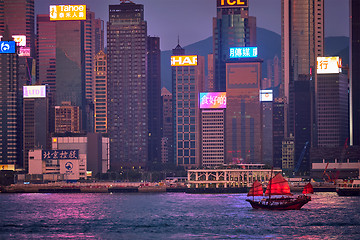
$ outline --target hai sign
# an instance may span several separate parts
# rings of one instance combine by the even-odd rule
[[[201,109],[222,109],[226,108],[227,99],[226,98],[226,92],[203,92],[205,93],[200,93],[200,95],[199,99],[200,103],[199,105]]]
[[[51,21],[64,20],[86,20],[86,5],[50,5],[50,19]]]
[[[341,60],[339,57],[317,57],[317,74],[337,74],[341,72],[342,65]]]
[[[248,7],[248,0],[217,0],[217,7],[220,8],[239,7]]]
[[[197,64],[197,55],[183,55],[179,56],[171,56],[171,66],[196,66]]]

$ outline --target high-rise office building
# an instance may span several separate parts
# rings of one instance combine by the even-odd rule
[[[303,1],[289,0],[281,0],[282,14],[282,79],[284,83],[284,94],[288,102],[289,100],[289,86],[293,81],[297,81],[302,75],[309,76],[308,78],[315,76],[316,64],[316,56],[324,56],[324,0]]]
[[[261,63],[258,59],[246,61],[238,60],[226,63],[226,86],[227,98],[226,121],[226,141],[226,163],[238,162],[253,163],[262,163],[262,132],[263,128],[262,119],[262,109],[259,97],[259,93],[261,88]]]
[[[85,105],[86,113],[86,132],[94,132],[94,81],[93,83],[94,77],[94,56],[98,53],[96,50],[96,44],[99,38],[96,34],[101,34],[101,31],[96,27],[102,27],[98,24],[99,19],[95,19],[95,13],[87,9],[86,14],[86,21],[84,21],[84,56],[85,62],[84,66],[85,76],[85,89],[86,107]]]
[[[225,109],[201,109],[201,158],[203,167],[212,168],[219,166],[224,164],[225,150]],[[219,101],[223,101],[226,105],[226,97]],[[200,99],[200,106],[202,102],[202,99]],[[212,101],[211,99],[204,101]],[[215,102],[219,102],[216,99]],[[213,93],[209,93],[210,95]]]
[[[56,105],[61,105],[61,103],[65,101],[70,102],[74,106],[79,106],[81,113],[81,123],[80,127],[83,131],[87,129],[87,117],[85,91],[85,72],[84,29],[84,21],[57,21],[56,24]]]
[[[80,133],[80,123],[81,119],[80,114],[80,107],[71,105],[71,102],[62,102],[61,106],[55,106],[55,133]]]
[[[215,88],[216,91],[222,92],[226,90],[226,62],[229,58],[229,49],[232,47],[256,46],[256,17],[248,17],[248,7],[238,3],[230,5],[222,1],[217,1],[217,17],[213,19],[213,39],[214,47],[213,51],[214,55],[214,66]]]
[[[144,166],[148,160],[148,111],[147,60],[147,24],[144,18],[144,5],[129,2],[123,2],[118,5],[109,5],[109,21],[107,25],[108,71],[108,114],[108,132],[110,136],[110,150],[111,168],[116,169],[124,167]]]
[[[360,2],[355,0],[350,0],[350,145],[360,145],[360,124],[359,126],[360,118],[360,100],[359,96],[360,88],[360,34]]]
[[[184,166],[185,168],[200,167],[200,149],[199,144],[200,136],[199,123],[200,119],[199,104],[199,92],[203,91],[204,82],[205,62],[204,57],[193,55],[174,55],[177,53],[185,53],[185,51],[178,45],[173,51],[171,59],[172,70],[173,100],[174,126],[174,149],[175,161],[178,166]]]
[[[33,85],[31,86],[24,86],[23,89],[24,108],[23,121],[23,135],[24,149],[23,166],[26,171],[28,170],[28,154],[29,150],[36,148],[43,149],[50,149],[51,144],[50,140],[49,127],[49,123],[48,119],[49,115],[49,99],[46,95],[46,85]]]
[[[349,104],[348,97],[348,82],[347,75],[341,73],[341,69],[340,65],[341,59],[338,57],[327,57],[323,58],[318,58],[317,83],[317,98],[316,102],[317,118],[318,147],[338,147],[343,146],[347,141],[349,134],[349,120],[348,108]],[[329,71],[334,65],[335,67],[333,72]],[[320,67],[326,68],[324,70]],[[329,73],[324,73],[324,71]]]
[[[108,114],[107,109],[108,111],[107,96],[108,91],[107,84],[107,57],[105,53],[101,50],[94,56],[94,91],[93,89],[94,95],[94,123],[95,127],[94,132],[97,133],[107,133],[108,121]]]
[[[206,91],[211,92],[215,91],[215,86],[214,69],[214,54],[208,54],[208,64],[207,68],[208,72],[206,84]]]
[[[149,162],[153,163],[157,162],[161,162],[161,60],[160,41],[160,37],[152,37],[148,36],[147,41],[147,55],[148,63],[147,61],[148,91],[148,133],[149,131],[148,138],[149,144],[148,146],[149,154],[148,158]]]
[[[273,127],[272,132],[273,140],[273,164],[272,162],[273,167],[280,168],[282,167],[282,142],[285,137],[284,127],[286,106],[285,108],[285,106],[286,102],[284,98],[275,98],[273,104]]]
[[[19,119],[18,111],[19,113],[18,98],[18,69],[19,71],[18,57],[16,53],[12,54],[4,54],[0,54],[0,130],[0,163],[5,164],[17,164],[22,167],[22,144],[21,133],[18,125],[22,123]],[[11,41],[12,39],[10,35],[5,31],[3,39],[5,41]]]
[[[162,116],[161,129],[162,127],[161,154],[162,163],[173,163],[174,156],[173,153],[174,132],[173,129],[173,113],[172,109],[173,105],[172,100],[173,97],[171,93],[164,87],[163,87],[161,91],[161,97],[162,103],[161,108]]]
[[[37,15],[37,46],[36,50],[37,66],[37,72],[36,79],[39,84],[47,85],[49,91],[47,93],[51,100],[55,95],[56,87],[56,21],[50,21],[49,14],[44,14],[42,15]],[[54,99],[51,101],[54,102]]]
[[[32,76],[31,76],[35,45],[34,18],[34,0],[6,0],[4,1],[0,1],[0,33],[4,41],[5,35],[9,35],[8,41],[13,39],[11,38],[23,39],[18,45],[17,51],[21,52],[20,49],[27,48],[27,52],[31,54],[22,56],[17,59],[17,69],[15,70],[16,74],[17,90],[20,94],[17,94],[17,120],[17,146],[19,166],[22,166],[23,150],[22,152],[23,140],[22,134],[23,130],[23,101],[21,92],[24,85],[31,84]],[[27,39],[23,41],[25,37]]]
[[[26,47],[29,47],[31,50],[31,56],[33,56],[35,47],[35,42],[34,19],[34,0],[4,0],[0,2],[0,35],[4,35],[5,28],[7,27],[11,34],[12,35],[26,35]]]
[[[309,173],[310,164],[307,150],[305,154],[305,158],[300,159],[305,145],[316,146],[317,140],[316,118],[317,116],[315,102],[317,91],[316,68],[316,57],[323,56],[324,50],[324,0],[305,1],[285,0],[281,0],[282,10],[282,78],[284,85],[284,96],[288,104],[289,108],[285,123],[285,131],[287,135],[293,133],[295,140],[295,166],[300,161],[302,165],[299,169],[299,174]]]

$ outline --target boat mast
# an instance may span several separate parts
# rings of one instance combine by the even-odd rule
[[[271,195],[271,186],[272,178],[273,170],[273,166],[271,169],[271,175],[268,188],[269,188],[269,201],[270,203]]]

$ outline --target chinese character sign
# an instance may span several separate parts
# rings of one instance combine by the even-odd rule
[[[214,108],[220,109],[222,108],[226,108],[226,92],[209,92],[205,93],[200,93],[200,99],[199,97],[200,104],[199,104],[201,109]]]
[[[51,21],[58,20],[86,20],[86,5],[50,5],[50,19]]]
[[[0,53],[15,53],[15,41],[0,41]]]
[[[47,160],[64,159],[79,159],[79,150],[42,150],[42,160]]]
[[[258,55],[258,51],[257,47],[237,47],[235,48],[230,48],[230,53],[229,57],[232,58],[256,58]]]
[[[317,74],[333,74],[340,73],[342,68],[341,59],[338,57],[317,57]]]

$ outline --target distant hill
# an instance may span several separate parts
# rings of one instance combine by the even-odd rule
[[[280,60],[281,56],[281,36],[276,33],[263,28],[257,28],[257,42],[259,57],[264,60],[262,67],[262,76],[263,78],[267,77],[267,66],[266,61],[271,60],[277,55]],[[349,63],[349,37],[326,37],[325,40],[325,56],[340,56],[343,60],[343,64],[345,65]],[[193,54],[197,55],[204,56],[207,64],[207,55],[212,53],[213,49],[212,42],[212,37],[210,37],[200,41],[184,47],[186,54]],[[161,67],[162,87],[166,87],[171,93],[171,70],[170,59],[172,52],[171,50],[161,51]]]

